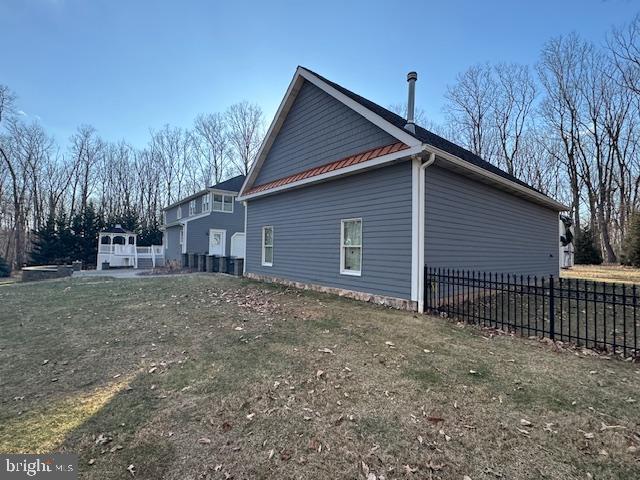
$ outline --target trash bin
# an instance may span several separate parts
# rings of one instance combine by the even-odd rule
[[[207,257],[206,255],[206,271],[210,273],[214,272],[214,264],[216,261],[216,257],[212,255],[208,255]]]
[[[189,267],[192,269],[197,269],[198,267],[198,254],[194,254],[189,254]]]
[[[220,265],[219,271],[222,273],[228,273],[228,265],[229,257],[222,256],[219,261]]]
[[[111,267],[110,266],[109,262],[102,262],[102,270],[107,270]]]
[[[82,261],[73,261],[72,264],[73,271],[81,271],[82,269]]]
[[[206,270],[206,264],[207,256],[205,255],[199,255],[198,258],[198,271],[203,272],[207,271]]]
[[[242,276],[243,272],[243,268],[244,260],[243,258],[235,257],[230,257],[228,263],[228,273],[235,276]]]

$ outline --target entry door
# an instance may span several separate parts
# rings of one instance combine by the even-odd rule
[[[209,255],[213,255],[224,256],[225,254],[226,234],[226,230],[210,229],[209,234]]]

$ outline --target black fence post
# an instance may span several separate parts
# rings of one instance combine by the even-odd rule
[[[549,278],[549,305],[550,339],[555,341],[555,303],[554,282],[554,278],[552,274]]]

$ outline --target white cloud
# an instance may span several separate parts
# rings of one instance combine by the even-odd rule
[[[27,116],[27,113],[22,110],[17,110],[16,114],[23,116]]]

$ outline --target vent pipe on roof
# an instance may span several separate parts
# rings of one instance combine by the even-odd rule
[[[404,128],[408,130],[413,133],[415,133],[415,123],[414,119],[415,103],[415,83],[417,80],[417,72],[410,72],[407,74],[408,90],[407,117],[407,123]]]

